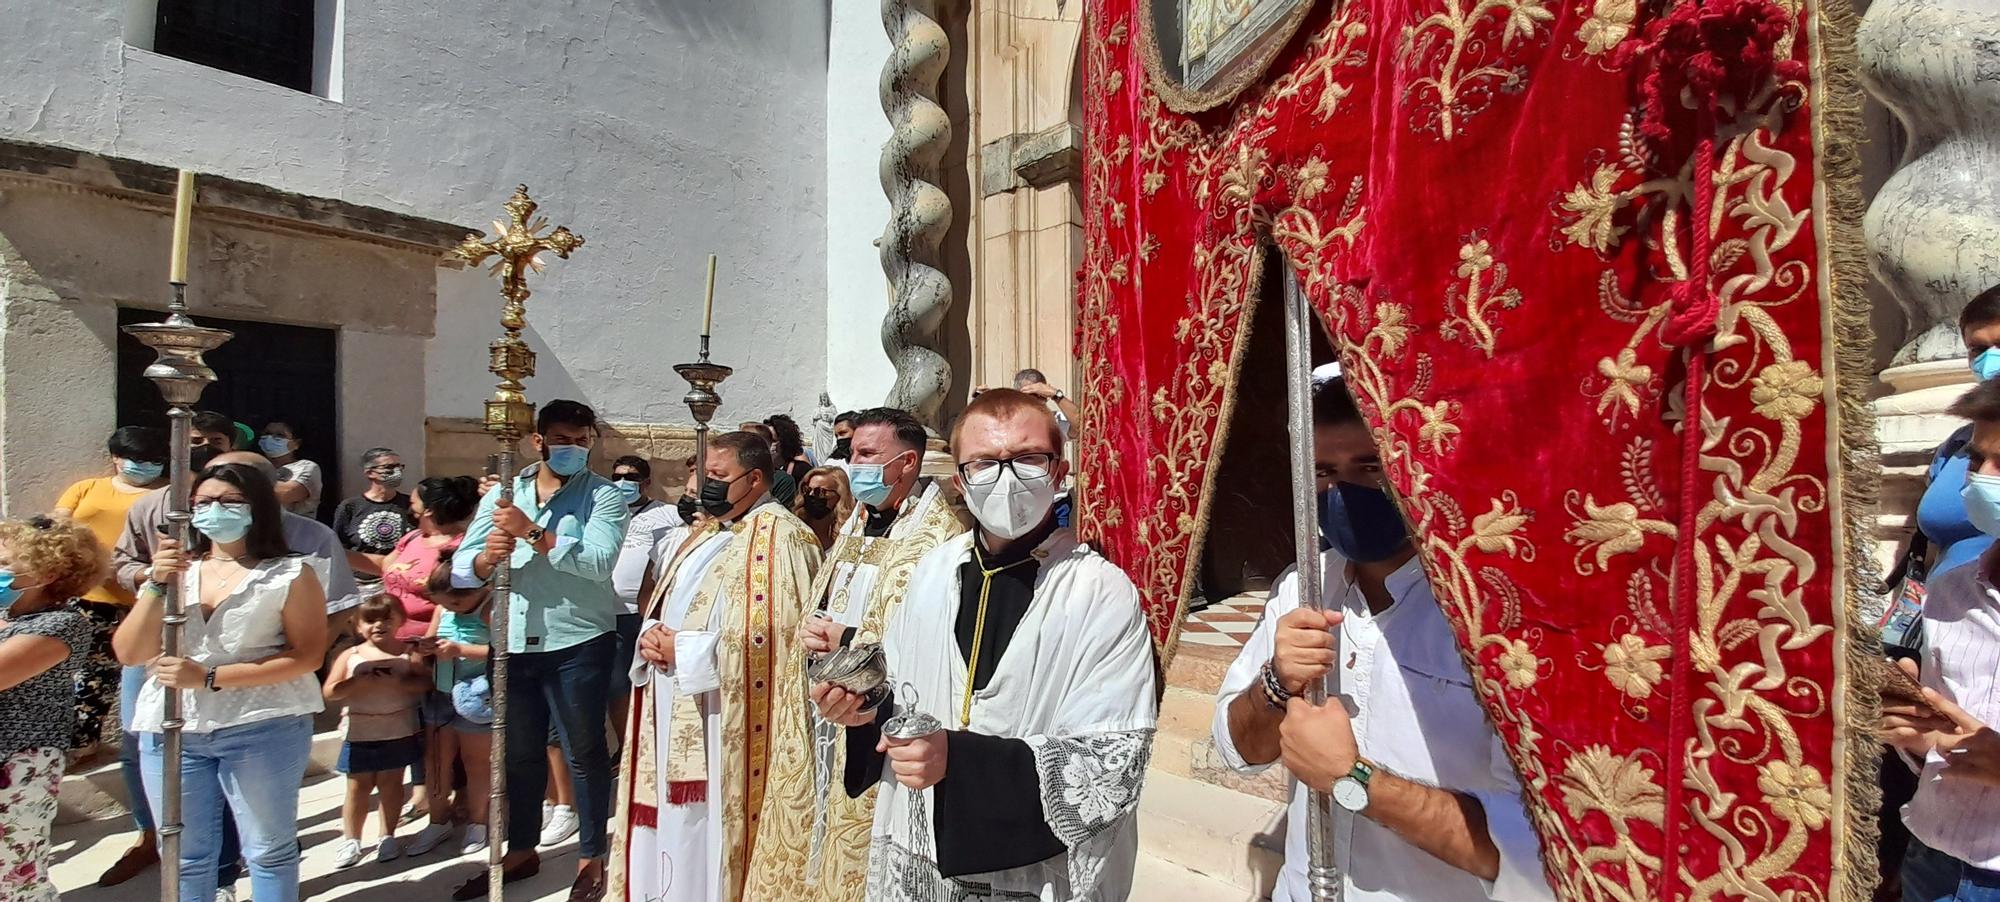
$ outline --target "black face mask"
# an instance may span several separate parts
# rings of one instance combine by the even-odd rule
[[[838,460],[845,460],[851,458],[851,438],[839,438],[835,444],[829,459]]]
[[[676,503],[677,509],[684,523],[691,523],[700,508],[697,498],[692,495],[684,495]]]
[[[802,502],[802,509],[808,519],[821,520],[826,518],[832,514],[833,506],[831,501],[820,495],[807,495]]]
[[[728,497],[734,481],[725,481],[711,477],[702,486],[700,500],[701,508],[711,516],[719,518],[728,514],[734,508],[734,503]]]

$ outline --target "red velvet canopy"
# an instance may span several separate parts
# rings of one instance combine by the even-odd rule
[[[1081,525],[1141,586],[1163,654],[1171,654],[1209,524],[1207,500],[1234,406],[1284,401],[1233,394],[1267,246],[1295,266],[1366,413],[1485,704],[1521,772],[1553,882],[1568,899],[1857,899],[1872,880],[1872,743],[1851,741],[1866,713],[1866,638],[1848,622],[1873,454],[1864,408],[1866,320],[1854,243],[1853,82],[1844,74],[1848,22],[1815,0],[1346,0],[1316,3],[1271,69],[1233,101],[1202,113],[1175,113],[1149,73],[1148,0],[1094,0],[1086,32],[1086,264],[1081,276],[1079,346],[1086,379]]]

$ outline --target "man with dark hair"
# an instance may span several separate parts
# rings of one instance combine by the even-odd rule
[[[848,459],[850,455],[850,441],[859,412],[847,411],[838,414],[834,419],[832,428],[835,439],[835,448],[828,458],[832,461],[839,461]]]
[[[1211,729],[1222,760],[1237,772],[1255,774],[1282,760],[1293,779],[1285,860],[1272,898],[1278,902],[1304,902],[1312,897],[1307,882],[1307,788],[1336,795],[1335,831],[1351,838],[1335,851],[1346,901],[1552,900],[1517,779],[1479,703],[1397,504],[1385,489],[1381,459],[1364,419],[1338,377],[1317,387],[1313,406],[1315,467],[1320,479],[1325,611],[1302,606],[1296,569],[1281,574],[1261,620],[1223,679]],[[1302,698],[1307,683],[1324,678],[1334,663],[1333,630],[1348,664],[1339,671],[1339,697],[1316,707]],[[1351,721],[1344,700],[1356,700],[1361,714]]]
[[[953,498],[920,472],[929,437],[922,425],[903,409],[877,408],[854,415],[848,480],[860,505],[844,522],[821,568],[827,575],[816,584],[818,615],[805,622],[785,673],[803,673],[810,655],[824,654],[853,641],[880,642],[885,624],[904,600],[903,590],[919,558],[965,532],[970,522]],[[746,897],[837,902],[865,897],[868,827],[873,817],[873,791],[851,799],[829,776],[842,772],[838,725],[813,717],[804,684],[794,679],[780,684],[772,754],[773,804],[766,805]]]
[[[191,419],[191,431],[190,444],[195,447],[214,446],[221,452],[236,450],[236,422],[224,414],[212,411],[197,411]]]
[[[637,455],[623,455],[612,464],[612,480],[627,501],[631,516],[613,571],[612,584],[621,606],[616,622],[617,645],[611,669],[611,726],[614,739],[622,739],[631,685],[626,664],[634,656],[641,619],[637,603],[651,549],[665,534],[684,524],[677,509],[650,496],[652,469],[648,459]]]
[[[1917,660],[1905,658],[1894,665],[1920,684],[1920,690],[1894,674],[1883,682],[1881,735],[1899,754],[1884,762],[1885,769],[1900,766],[1917,773],[1913,797],[1899,811],[1909,837],[1900,870],[1902,899],[1985,899],[2000,882],[2000,825],[1991,814],[2000,808],[2000,737],[1989,724],[2000,723],[2000,621],[2000,548],[1989,540],[2000,533],[2000,379],[1985,378],[1953,405],[1949,412],[1971,420],[1971,435],[1961,450],[1969,469],[1963,492],[1964,513],[1990,544],[1971,562],[1932,577],[1921,610],[1923,652]]]
[[[507,853],[501,867],[509,883],[539,873],[538,844],[543,826],[540,805],[549,776],[543,741],[553,721],[575,784],[581,850],[571,899],[595,899],[602,896],[613,775],[604,733],[617,642],[615,627],[620,606],[610,581],[630,516],[628,502],[612,482],[588,470],[590,450],[597,437],[597,418],[590,408],[576,401],[554,400],[541,407],[531,440],[540,460],[522,469],[512,485],[512,501],[501,501],[497,488],[484,497],[453,560],[453,585],[471,589],[488,582],[503,561],[511,567],[512,598],[508,605],[508,730],[516,740],[507,744]],[[487,876],[473,876],[453,894],[455,899],[479,898],[487,892]]]
[[[391,448],[375,447],[363,452],[359,461],[369,485],[362,494],[345,499],[336,507],[332,526],[347,550],[347,558],[354,577],[364,596],[380,592],[382,568],[399,540],[417,525],[409,494],[399,491],[405,480],[406,468],[400,455]]]
[[[687,532],[645,603],[637,658],[631,662],[633,724],[622,750],[621,783],[610,879],[613,899],[707,902],[762,897],[744,892],[747,867],[753,860],[766,793],[776,789],[769,766],[778,687],[800,678],[787,669],[795,631],[808,609],[821,550],[810,528],[770,496],[774,464],[768,439],[744,430],[709,440],[700,495],[706,519]]]
[[[876,790],[869,874],[864,898],[877,902],[959,899],[1123,900],[1130,896],[1137,846],[1137,802],[1156,721],[1153,649],[1135,588],[1128,577],[1057,522],[1053,506],[1057,487],[1069,468],[1055,418],[1041,399],[1008,388],[984,392],[961,414],[952,438],[958,485],[978,526],[937,546],[914,566],[905,598],[883,630],[883,648],[895,685],[888,699],[859,696],[825,682],[810,691],[821,716],[845,727],[844,789],[853,796]]]

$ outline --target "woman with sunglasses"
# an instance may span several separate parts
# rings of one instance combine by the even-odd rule
[[[821,466],[806,472],[793,510],[813,531],[823,550],[831,549],[854,504],[845,469],[834,466]]]
[[[0,522],[0,899],[51,902],[59,897],[48,876],[50,832],[57,809],[57,794],[71,740],[75,684],[92,646],[92,622],[77,609],[76,598],[100,583],[109,568],[109,554],[88,529],[71,521],[39,517],[29,520]]]
[[[297,902],[299,895],[298,793],[310,752],[313,716],[323,709],[314,671],[323,659],[326,636],[325,591],[304,557],[291,553],[284,538],[281,508],[270,481],[258,468],[240,464],[211,466],[198,475],[192,497],[194,539],[185,553],[174,541],[162,541],[153,558],[152,577],[113,640],[121,662],[149,666],[131,724],[140,741],[145,787],[155,811],[162,811],[164,693],[179,691],[184,722],[181,768],[182,822],[179,895],[182,902],[212,902],[217,890],[217,853],[225,804],[237,823],[250,872],[252,896],[260,902]],[[162,582],[177,579],[186,615],[179,656],[165,657],[161,651]]]

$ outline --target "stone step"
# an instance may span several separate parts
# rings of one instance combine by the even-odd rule
[[[125,818],[129,813],[129,801],[119,762],[115,759],[107,763],[66,775],[59,785],[57,818],[55,822],[58,826],[110,818]],[[318,733],[314,736],[306,776],[310,779],[333,773],[342,741],[342,733],[337,729]]]
[[[1202,876],[1205,882],[1218,888],[1217,894],[1180,897],[1208,899],[1267,899],[1282,866],[1285,808],[1283,804],[1156,769],[1149,770],[1139,809],[1140,855],[1159,859]],[[1135,892],[1133,898],[1156,898]]]

